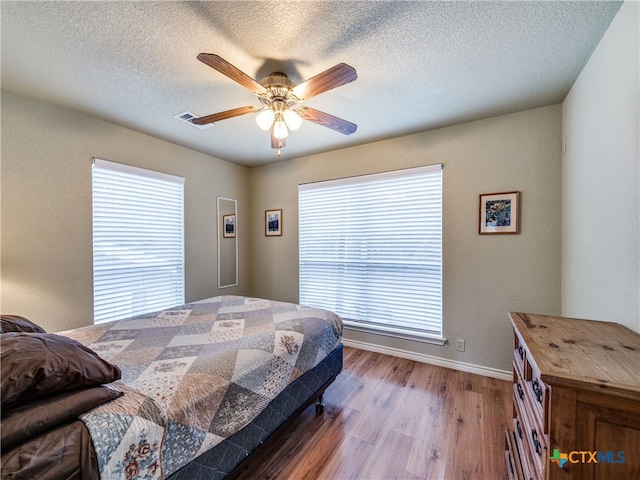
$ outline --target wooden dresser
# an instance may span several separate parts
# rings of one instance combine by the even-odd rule
[[[506,431],[506,458],[509,477],[515,479],[640,480],[640,335],[619,324],[522,313],[509,312],[514,331],[513,388],[513,426]]]

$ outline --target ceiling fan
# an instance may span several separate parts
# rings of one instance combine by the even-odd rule
[[[342,62],[299,84],[292,81],[284,73],[275,72],[258,82],[216,54],[202,53],[196,57],[202,62],[235,81],[256,95],[263,105],[262,107],[245,106],[193,119],[192,124],[203,125],[251,113],[257,113],[256,122],[261,129],[271,132],[271,147],[278,150],[280,156],[280,149],[286,145],[286,140],[289,131],[297,130],[304,119],[329,128],[346,135],[356,132],[357,125],[337,117],[300,104],[304,100],[351,82],[357,79],[356,70]]]

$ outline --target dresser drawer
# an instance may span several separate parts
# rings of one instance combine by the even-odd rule
[[[514,360],[513,379],[513,385],[515,398],[519,399],[520,401],[524,401],[525,395],[529,395],[528,386],[522,379],[521,373],[519,371],[516,367],[516,364]]]
[[[514,328],[514,369],[520,373],[521,377],[527,379],[525,376],[526,349],[524,344],[517,331]]]
[[[524,466],[524,470],[529,470],[534,478],[543,478],[547,457],[548,450],[546,437],[542,432],[542,419],[533,406],[533,400],[530,392],[526,389],[518,387],[523,383],[516,372],[514,386],[514,407],[515,417],[513,421],[515,434],[519,443],[522,447],[521,454],[521,459]]]
[[[529,392],[532,406],[541,420],[541,426],[545,435],[549,430],[548,420],[549,398],[549,388],[541,379],[540,371],[531,357],[527,357],[525,364],[525,377],[527,388]]]
[[[507,465],[507,471],[509,480],[531,480],[524,473],[520,456],[520,449],[517,438],[515,436],[514,432],[508,428],[505,428],[505,434],[506,444],[505,457]]]
[[[543,432],[545,420],[541,411],[537,409],[535,405],[536,401],[531,388],[531,382],[526,381],[521,378],[518,372],[514,370],[513,380],[514,396],[515,402],[524,420],[534,429],[539,432]]]

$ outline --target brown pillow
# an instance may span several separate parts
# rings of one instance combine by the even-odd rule
[[[73,391],[60,393],[25,404],[8,411],[3,409],[0,434],[0,444],[3,453],[31,438],[77,418],[84,413],[101,404],[119,397],[123,393],[100,385],[99,387],[91,387]]]
[[[47,333],[44,329],[27,319],[23,317],[15,315],[2,314],[0,317],[0,333],[13,332],[24,332]]]
[[[0,334],[1,408],[10,408],[19,403],[43,397],[52,393],[113,382],[121,377],[120,369],[99,357],[95,352],[75,340],[54,334],[40,333],[14,333]]]

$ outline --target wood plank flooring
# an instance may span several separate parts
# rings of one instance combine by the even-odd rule
[[[512,383],[366,351],[344,347],[344,370],[324,394],[325,414],[317,415],[313,406],[309,407],[294,426],[287,431],[281,444],[273,449],[268,460],[260,465],[254,465],[239,478],[243,480],[268,479],[346,479],[373,480],[401,479],[456,480],[472,479],[489,480],[506,478],[503,426],[511,423],[512,405]]]

